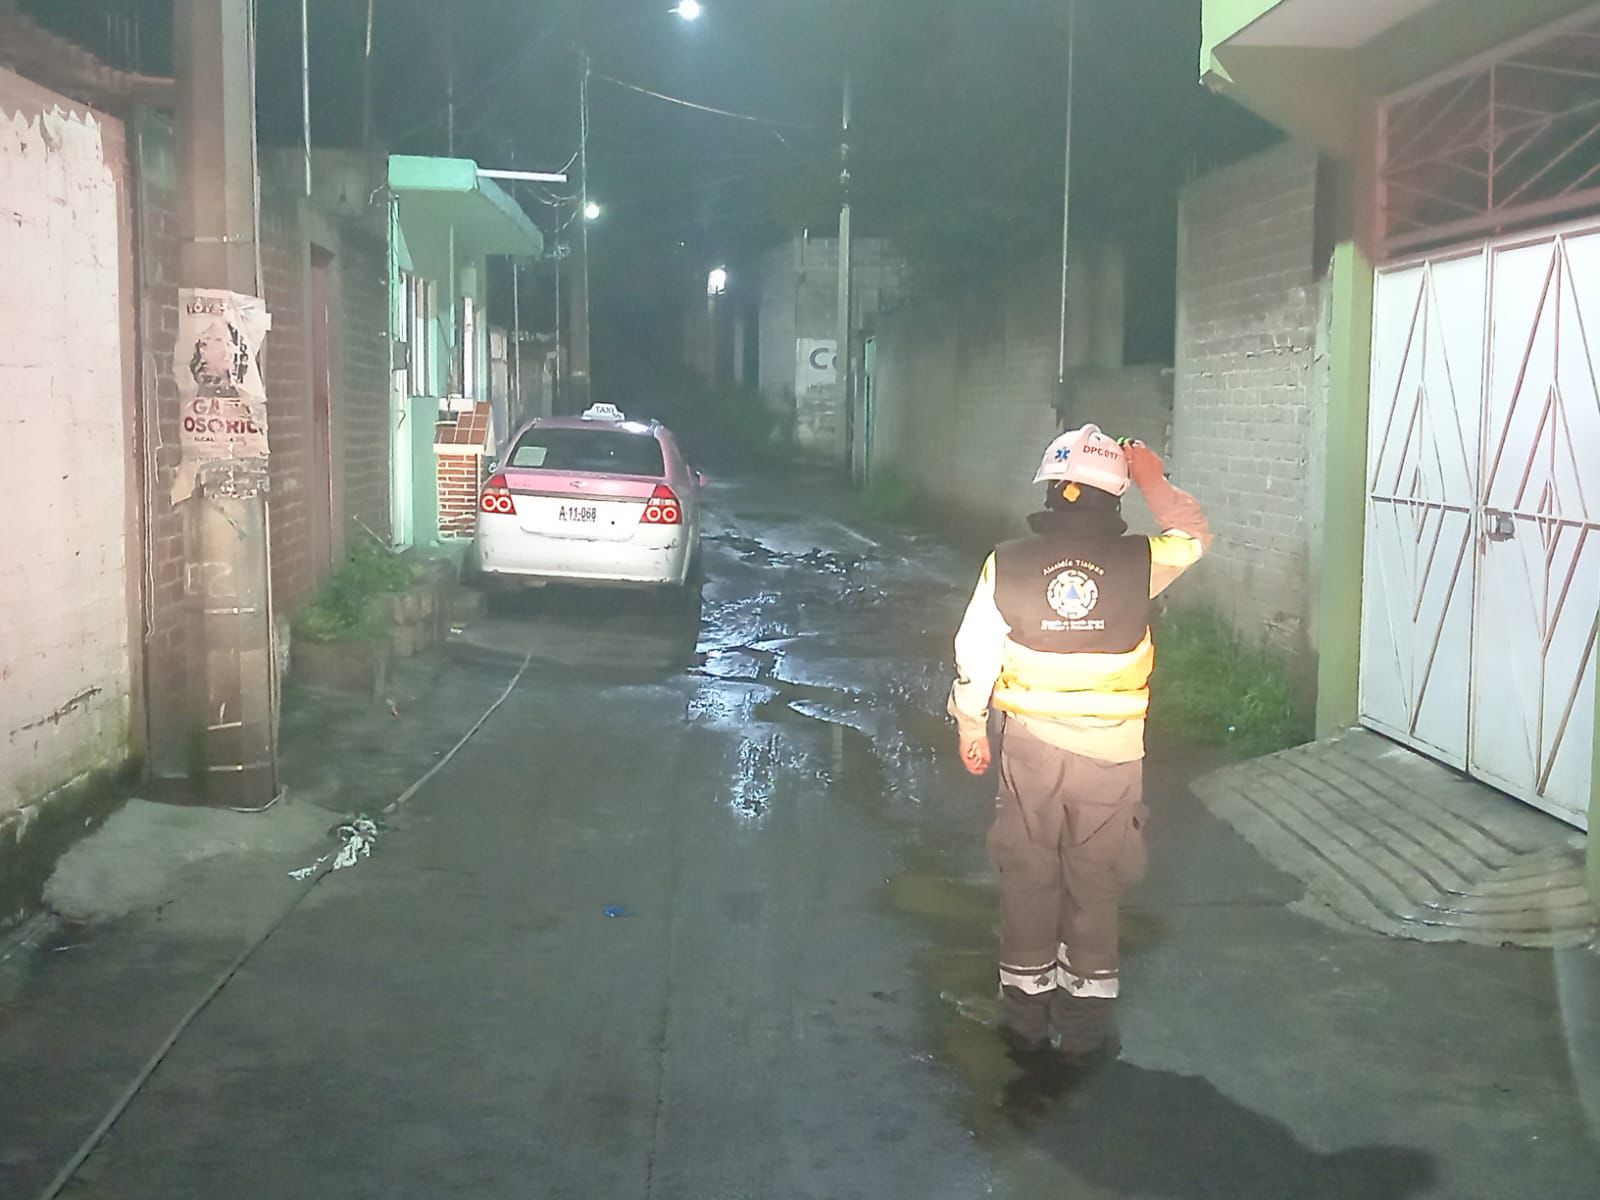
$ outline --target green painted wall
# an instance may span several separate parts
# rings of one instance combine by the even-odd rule
[[[1205,0],[1202,7],[1202,38],[1200,56],[1200,75],[1204,78],[1219,68],[1212,55],[1216,47],[1267,12],[1278,5],[1281,0]],[[1222,77],[1226,79],[1225,70]]]
[[[1366,467],[1374,279],[1372,262],[1352,238],[1336,246],[1332,276],[1331,372],[1326,425],[1324,526],[1319,591],[1317,735],[1328,736],[1357,722],[1366,496]]]
[[[1589,893],[1595,905],[1597,915],[1600,915],[1600,703],[1597,703],[1595,713],[1595,734],[1593,746],[1591,778],[1591,797],[1589,813],[1589,825],[1590,835],[1587,842],[1587,854],[1589,885]]]

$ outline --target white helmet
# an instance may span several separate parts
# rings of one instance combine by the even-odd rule
[[[1047,449],[1034,482],[1074,482],[1099,489],[1117,497],[1124,495],[1130,486],[1129,464],[1123,447],[1091,423],[1077,430],[1070,431],[1055,439]]]

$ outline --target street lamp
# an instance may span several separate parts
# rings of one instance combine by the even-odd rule
[[[717,297],[726,293],[728,285],[728,272],[726,268],[720,266],[713,269],[708,273],[707,284],[707,297]]]
[[[590,222],[598,220],[602,214],[602,208],[600,204],[593,200],[589,200],[584,203],[583,210],[583,215],[585,220]]]
[[[698,0],[683,0],[671,11],[684,20],[691,22],[696,20],[703,14],[703,7]]]

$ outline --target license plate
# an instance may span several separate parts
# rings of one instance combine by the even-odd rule
[[[562,522],[592,524],[598,522],[598,509],[594,506],[582,506],[564,505],[559,508],[558,520]]]

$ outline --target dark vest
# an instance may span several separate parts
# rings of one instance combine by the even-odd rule
[[[1011,629],[1011,639],[1030,649],[1047,653],[1127,653],[1139,647],[1148,632],[1150,613],[1151,550],[1148,537],[1079,533],[1049,533],[1004,544],[996,549],[996,604]]]

